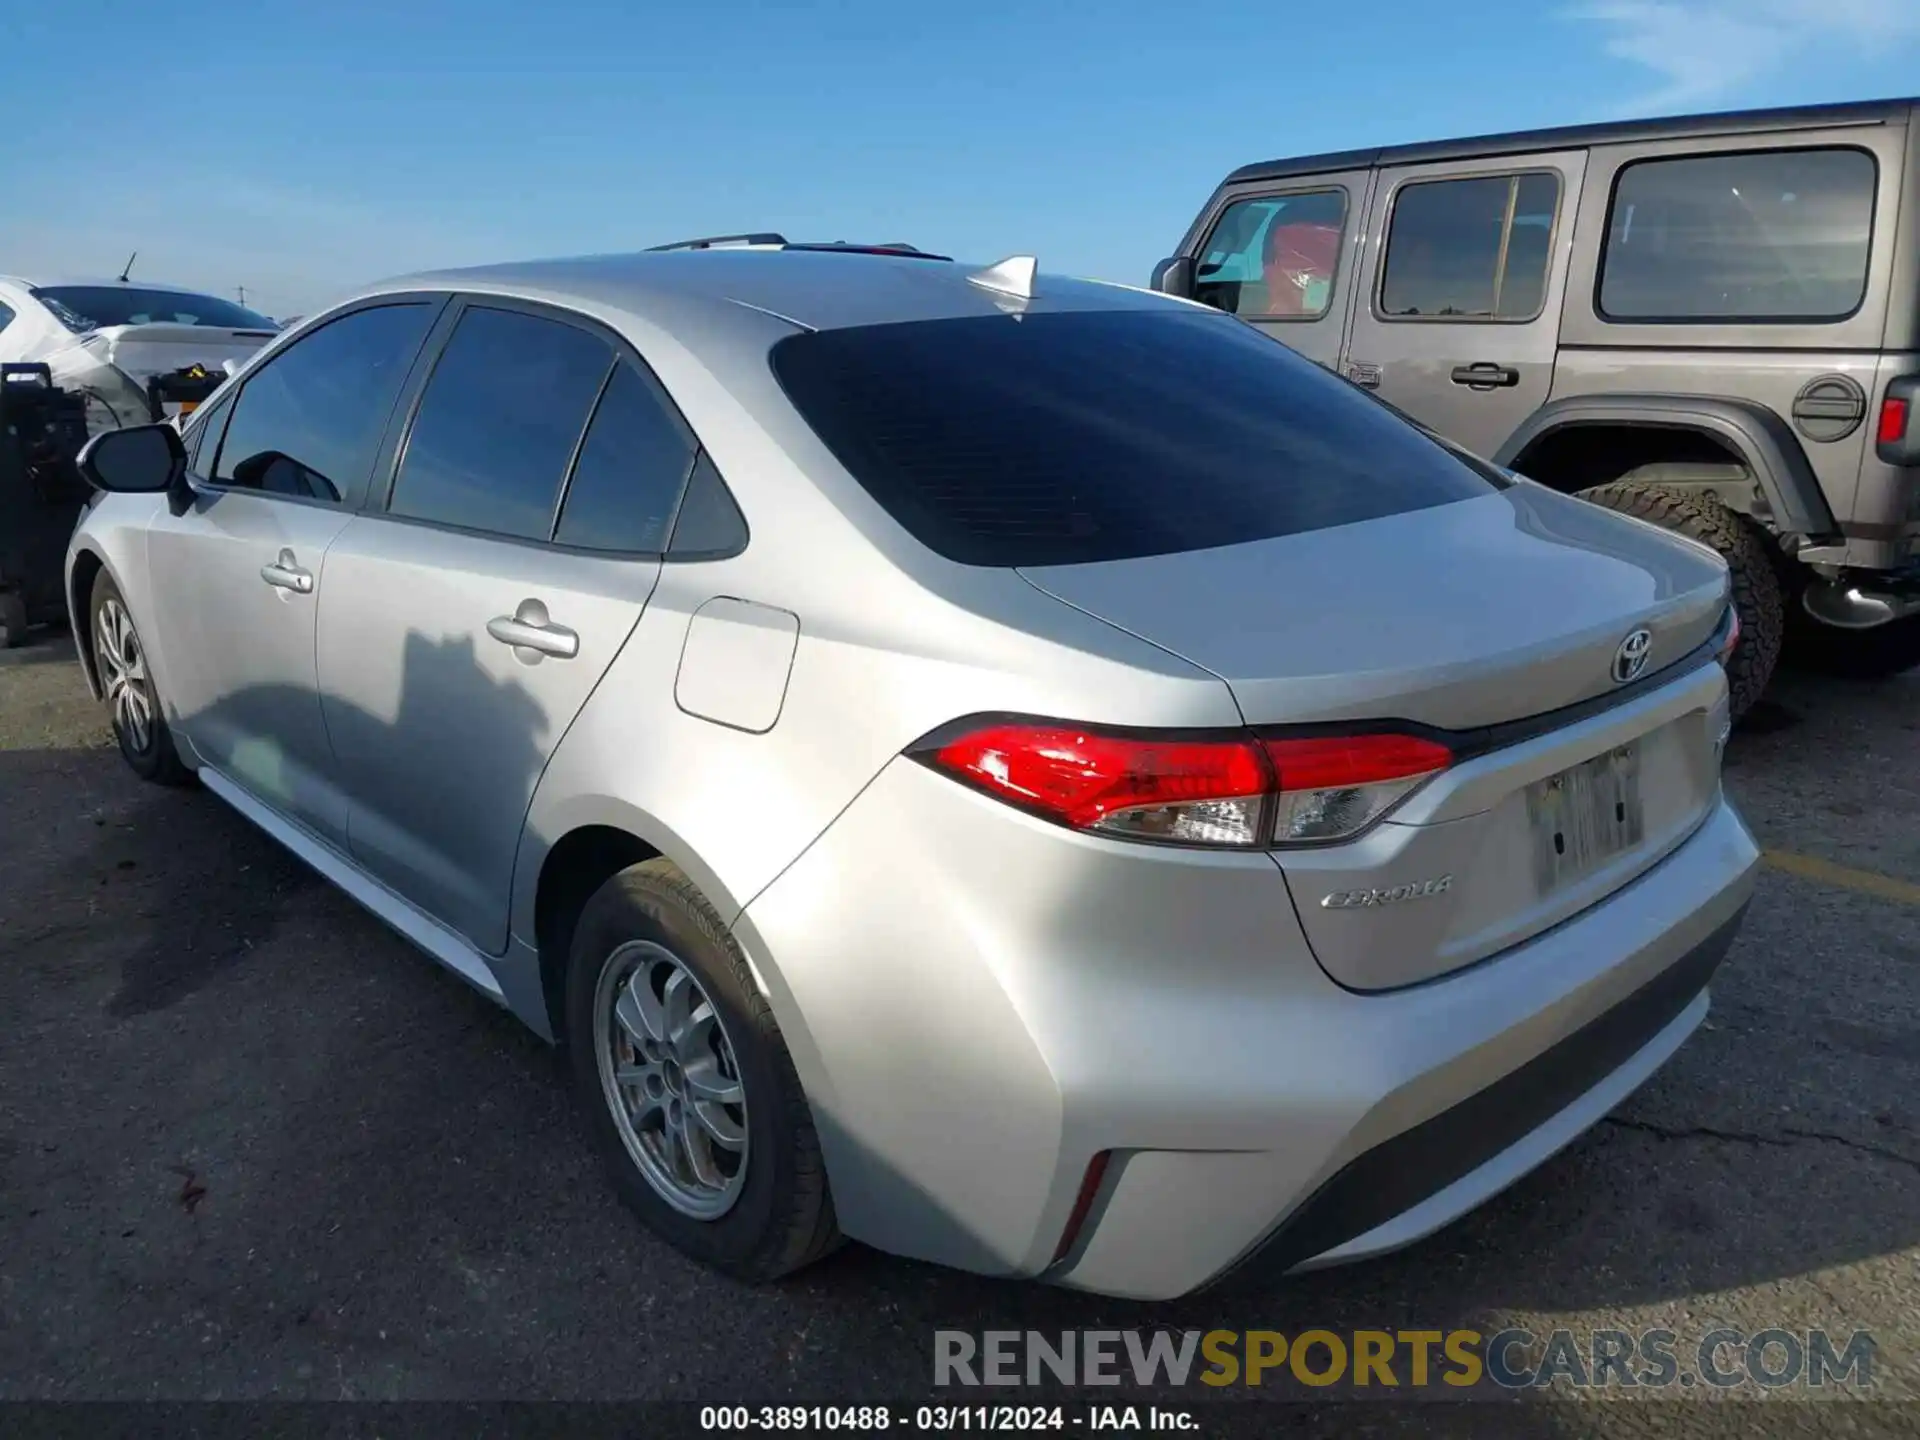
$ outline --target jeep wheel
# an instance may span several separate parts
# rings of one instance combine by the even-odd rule
[[[1784,598],[1766,534],[1752,520],[1713,500],[1636,481],[1618,481],[1579,492],[1580,498],[1686,536],[1712,547],[1729,565],[1733,601],[1741,623],[1741,637],[1727,668],[1733,718],[1737,723],[1763,694],[1779,661],[1786,618]]]

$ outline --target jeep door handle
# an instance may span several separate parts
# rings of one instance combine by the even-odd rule
[[[314,577],[311,572],[299,567],[295,556],[291,549],[281,549],[276,561],[260,568],[261,578],[270,586],[300,594],[311,594],[315,587]]]
[[[492,638],[519,651],[535,651],[534,658],[549,656],[560,659],[576,658],[579,650],[579,638],[576,632],[552,622],[545,605],[540,600],[530,599],[521,603],[513,616],[499,616],[488,621],[486,629]]]
[[[1519,371],[1514,367],[1485,362],[1478,362],[1473,364],[1457,366],[1452,369],[1450,376],[1453,383],[1474,388],[1503,388],[1516,386],[1520,379]]]

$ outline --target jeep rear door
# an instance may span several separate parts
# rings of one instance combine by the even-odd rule
[[[1368,244],[1345,357],[1345,374],[1473,452],[1490,456],[1527,416],[1547,401],[1552,387],[1570,240],[1586,161],[1584,150],[1389,167],[1378,174],[1366,228]]]

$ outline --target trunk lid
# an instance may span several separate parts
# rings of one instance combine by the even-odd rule
[[[1622,697],[1614,666],[1628,636],[1644,628],[1651,638],[1636,678],[1654,677],[1713,638],[1726,609],[1725,566],[1702,546],[1529,484],[1499,494],[1384,519],[1212,551],[1021,572],[1043,591],[1208,668],[1228,683],[1249,725],[1399,721],[1455,732],[1459,759],[1356,840],[1273,852],[1316,956],[1335,981],[1355,990],[1382,990],[1427,980],[1499,952],[1572,917],[1642,874],[1688,837],[1715,803],[1727,716],[1725,679],[1717,666],[1686,667]]]
[[[207,326],[157,323],[108,327],[91,332],[76,342],[99,360],[108,363],[143,385],[151,376],[164,375],[197,364],[217,375],[230,361],[236,368],[277,334],[270,330],[244,330]]]
[[[146,390],[148,381],[198,364],[214,377],[240,367],[278,332],[164,323],[103,327],[89,332],[45,356],[56,385],[86,396],[89,433],[150,422]]]
[[[1496,494],[1379,519],[1231,547],[1111,562],[1021,570],[1026,580],[1053,596],[1198,664],[1227,681],[1250,725],[1395,718],[1448,729],[1468,729],[1553,711],[1612,691],[1614,655],[1629,634],[1644,626],[1652,635],[1642,673],[1652,674],[1707,641],[1723,616],[1726,590],[1725,566],[1703,546],[1534,485],[1522,484]]]

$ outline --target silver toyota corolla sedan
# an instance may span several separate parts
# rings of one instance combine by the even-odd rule
[[[658,1235],[723,1271],[764,1280],[823,1256],[842,1237],[954,1266],[1142,1298],[1182,1294],[1254,1256],[1282,1271],[1373,1255],[1422,1238],[1541,1164],[1648,1078],[1696,1027],[1754,884],[1757,847],[1721,791],[1732,615],[1722,563],[1694,544],[1490,468],[1233,318],[1163,295],[933,257],[790,247],[614,256],[415,276],[376,287],[281,334],[186,425],[103,434],[84,459],[99,496],[73,536],[67,581],[86,672],[139,776],[200,784],[541,1035],[562,1042],[615,1186]]]

